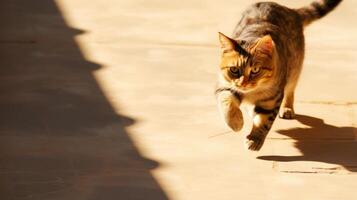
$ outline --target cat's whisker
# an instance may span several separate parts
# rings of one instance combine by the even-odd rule
[[[233,132],[234,131],[226,131],[224,132],[215,134],[208,137],[210,139],[225,135],[226,135]]]

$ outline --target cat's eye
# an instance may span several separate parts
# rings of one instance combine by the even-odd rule
[[[240,72],[238,71],[240,70],[236,67],[230,67],[230,71],[235,74],[236,73]]]
[[[256,74],[260,72],[260,67],[252,67],[251,72],[254,74]]]
[[[234,66],[235,67],[229,67],[230,72],[236,76],[241,76],[241,72],[239,68]]]

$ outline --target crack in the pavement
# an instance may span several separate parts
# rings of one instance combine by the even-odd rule
[[[326,101],[298,101],[299,103],[306,104],[318,104],[331,105],[342,106],[346,106],[357,105],[357,101],[352,101],[342,102]]]
[[[317,170],[307,171],[301,170],[285,170],[279,171],[283,173],[300,174],[326,174],[343,175],[356,175],[357,173],[353,172],[351,172],[341,169],[332,170],[326,169],[328,170],[321,169],[323,170]]]
[[[307,171],[293,170],[284,170],[279,172],[288,173],[298,173],[311,174],[315,174],[319,172],[315,171]]]
[[[282,170],[279,172],[285,173],[302,174],[348,174],[352,175],[353,174],[357,174],[357,173],[348,171],[343,167],[342,166],[338,166],[336,167],[312,167],[311,170]],[[357,166],[346,166],[346,167],[354,169],[357,169]]]
[[[348,142],[355,141],[355,139],[353,138],[300,138],[297,140],[302,141],[329,141],[344,142]],[[296,141],[296,139],[288,138],[266,138],[269,140],[287,140]]]
[[[280,171],[284,173],[303,174],[353,174],[348,172],[337,170],[327,171],[329,170],[323,171],[324,170],[320,171],[319,170],[313,171],[308,171],[292,170],[283,170],[285,171]]]

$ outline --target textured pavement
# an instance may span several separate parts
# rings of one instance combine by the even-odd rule
[[[219,53],[217,32],[231,33],[243,9],[253,1],[237,0],[219,1],[209,0],[205,1],[123,0],[77,0],[37,1],[5,0],[0,2],[0,96],[0,200],[130,200],[134,199],[211,200],[262,199],[267,200],[306,199],[356,199],[357,177],[357,42],[355,38],[357,33],[357,1],[345,1],[325,18],[310,25],[306,30],[306,56],[303,72],[296,92],[296,104],[297,120],[277,120],[261,151],[256,153],[246,151],[243,146],[244,133],[232,133],[220,119],[213,93],[218,69]],[[310,0],[296,1],[277,1],[287,6],[298,7],[308,4]],[[250,127],[247,121],[244,132]]]

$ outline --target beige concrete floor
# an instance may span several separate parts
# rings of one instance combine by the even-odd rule
[[[0,2],[0,63],[2,67],[0,78],[0,199],[91,200],[171,199],[180,200],[293,199],[356,199],[357,176],[357,106],[356,77],[357,52],[356,27],[357,1],[345,1],[331,14],[307,28],[306,33],[307,50],[304,69],[297,91],[296,111],[298,115],[296,120],[277,120],[261,152],[254,153],[243,150],[243,134],[234,134],[225,127],[218,114],[213,93],[215,84],[219,54],[217,32],[230,33],[244,8],[252,2],[239,0],[218,1],[210,0],[205,1],[123,0],[82,0],[32,1],[6,0]],[[311,1],[279,0],[282,4],[293,7],[305,5]]]

